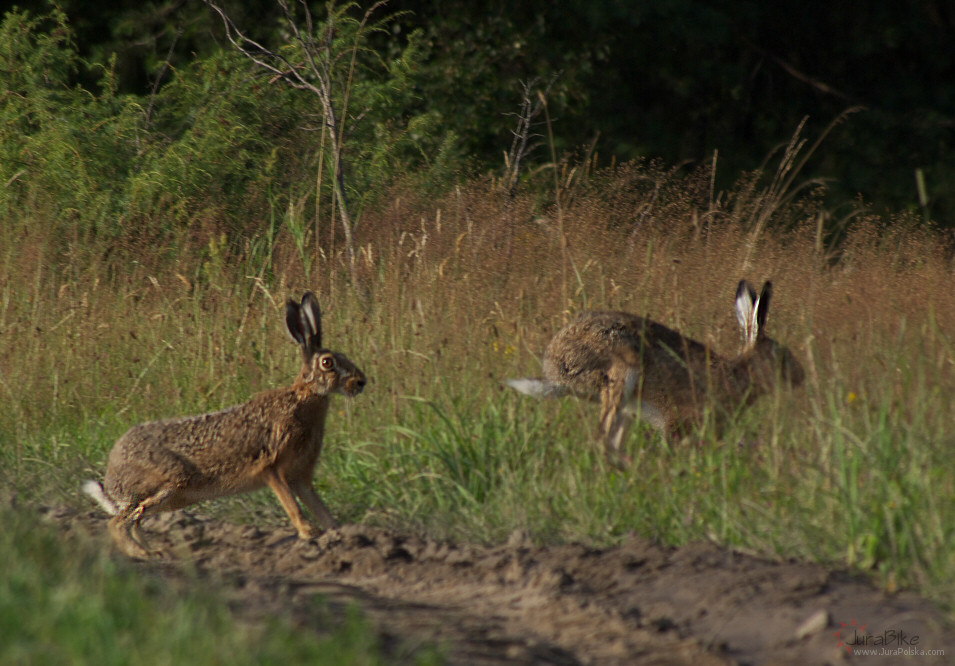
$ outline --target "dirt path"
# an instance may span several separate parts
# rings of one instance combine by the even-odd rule
[[[732,664],[783,664],[900,663],[905,656],[865,656],[856,645],[851,656],[835,635],[847,623],[842,637],[868,636],[866,650],[944,650],[946,656],[920,655],[912,664],[943,664],[955,660],[955,636],[939,610],[909,592],[888,596],[858,579],[808,564],[767,561],[700,543],[670,550],[636,537],[617,547],[598,549],[577,545],[538,547],[517,532],[503,545],[487,547],[448,543],[361,526],[348,525],[307,544],[296,539],[291,528],[268,529],[233,525],[179,511],[143,521],[152,546],[168,554],[162,562],[141,565],[171,577],[184,576],[184,568],[216,576],[224,585],[235,613],[253,620],[260,615],[283,614],[305,630],[321,631],[329,616],[313,599],[322,596],[337,610],[356,602],[372,620],[397,658],[405,647],[434,642],[443,646],[450,664],[690,664],[697,666]],[[47,508],[46,515],[66,530],[89,531],[106,542],[105,516]]]

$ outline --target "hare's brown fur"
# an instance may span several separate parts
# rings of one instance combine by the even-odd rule
[[[765,334],[765,322],[771,295],[771,284],[767,282],[759,296],[747,282],[741,280],[737,292],[737,312],[746,340],[743,353],[733,359],[721,356],[709,347],[657,322],[625,312],[584,312],[555,335],[545,351],[543,360],[544,380],[518,380],[508,382],[519,390],[540,395],[558,395],[566,393],[601,402],[600,433],[610,454],[617,453],[634,418],[648,421],[670,438],[685,433],[702,421],[707,404],[717,406],[724,416],[750,404],[775,386],[780,379],[791,386],[803,381],[803,369],[792,353]]]
[[[115,515],[110,522],[110,530],[118,546],[129,555],[143,557],[151,552],[139,532],[139,522],[145,515],[182,508],[200,501],[270,487],[277,496],[301,538],[310,538],[316,531],[306,519],[296,499],[301,500],[326,530],[336,526],[335,520],[314,489],[312,478],[323,444],[324,427],[331,393],[354,395],[362,391],[367,378],[345,355],[321,348],[320,316],[314,295],[306,293],[300,305],[291,300],[286,310],[289,331],[302,347],[304,366],[292,385],[254,395],[248,402],[213,413],[146,423],[132,427],[116,443],[110,453],[104,485],[89,481],[84,489]]]

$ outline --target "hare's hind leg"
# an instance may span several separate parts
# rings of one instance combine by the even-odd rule
[[[601,409],[600,426],[600,433],[604,440],[607,455],[613,458],[620,458],[626,435],[633,422],[633,417],[630,408],[639,379],[639,370],[628,364],[619,362],[612,365],[608,373],[607,382],[600,392]]]
[[[607,386],[601,393],[601,403],[600,434],[604,442],[608,456],[615,454],[620,450],[626,433],[632,421],[618,401],[619,397],[611,386]]]
[[[633,422],[632,417],[622,408],[611,402],[602,409],[600,429],[600,435],[603,440],[606,454],[613,462],[617,462],[621,457],[626,458],[622,453],[626,435]]]
[[[110,533],[116,546],[127,556],[138,559],[148,559],[152,556],[153,552],[142,538],[142,534],[138,529],[138,522],[123,514],[110,518],[108,525]]]
[[[140,521],[143,516],[143,503],[131,503],[109,520],[108,527],[115,544],[122,552],[131,557],[139,559],[148,559],[156,553],[149,546],[140,528]]]
[[[316,529],[305,517],[288,482],[280,472],[271,468],[266,471],[265,480],[279,500],[298,533],[299,538],[305,540],[313,538],[316,534]]]
[[[315,490],[310,479],[301,479],[291,484],[291,488],[295,493],[306,505],[319,521],[324,529],[329,530],[334,529],[338,527],[338,523],[331,514],[327,507]]]
[[[108,521],[109,530],[117,546],[128,556],[141,559],[149,559],[159,553],[150,548],[141,530],[140,521],[144,516],[165,510],[164,506],[175,494],[176,488],[166,488],[138,501],[131,501],[116,515]]]

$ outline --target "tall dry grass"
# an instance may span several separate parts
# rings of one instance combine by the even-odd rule
[[[291,379],[297,369],[295,349],[282,332],[281,307],[285,297],[313,288],[323,304],[327,344],[356,359],[371,378],[370,391],[353,401],[338,400],[318,481],[340,517],[492,540],[519,526],[542,538],[611,541],[632,529],[672,543],[702,537],[769,555],[797,556],[871,569],[885,586],[912,585],[941,599],[955,588],[952,447],[955,313],[951,248],[945,236],[898,219],[853,212],[837,226],[817,195],[785,200],[754,176],[742,178],[734,192],[714,193],[709,171],[684,176],[655,164],[630,164],[584,176],[567,167],[559,176],[559,205],[531,193],[511,198],[493,182],[472,182],[434,201],[398,187],[356,225],[358,284],[351,284],[344,253],[297,242],[287,226],[273,228],[274,237],[229,238],[214,230],[182,239],[174,256],[166,248],[73,246],[68,239],[43,237],[41,219],[0,229],[0,384],[4,474],[22,492],[77,503],[77,476],[100,472],[112,440],[136,421],[219,408]],[[629,443],[639,462],[629,475],[605,468],[590,440],[597,418],[592,406],[571,401],[536,403],[505,391],[502,379],[538,373],[541,353],[550,336],[579,309],[612,308],[646,314],[732,355],[740,343],[732,305],[736,282],[773,279],[776,289],[769,322],[770,332],[802,358],[809,374],[805,387],[764,399],[721,440],[704,430],[699,447],[670,450],[651,432],[637,430]],[[281,519],[268,497],[261,493],[219,505],[238,519]]]

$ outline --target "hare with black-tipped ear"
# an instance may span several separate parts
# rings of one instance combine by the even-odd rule
[[[744,336],[744,350],[735,358],[725,358],[707,346],[657,322],[625,312],[583,312],[555,335],[545,350],[543,361],[544,378],[508,380],[507,384],[521,392],[538,397],[572,395],[601,402],[600,433],[609,456],[618,457],[628,429],[635,419],[642,419],[657,428],[670,440],[686,434],[702,423],[707,405],[716,406],[718,414],[734,414],[780,384],[795,388],[804,380],[803,368],[791,351],[766,335],[766,321],[773,288],[768,280],[759,293],[744,279],[738,285],[735,301],[736,315]]]
[[[288,300],[285,316],[288,332],[301,349],[303,366],[294,382],[289,386],[260,393],[244,403],[220,411],[181,418],[144,423],[131,428],[115,444],[110,454],[104,482],[87,481],[82,488],[113,516],[108,527],[117,546],[131,557],[146,558],[153,554],[138,525],[144,516],[182,508],[203,500],[247,492],[266,486],[272,489],[302,539],[314,537],[316,529],[306,518],[299,504],[300,500],[326,530],[338,525],[313,487],[313,475],[322,447],[330,396],[336,393],[352,397],[362,392],[367,380],[363,372],[343,354],[322,347],[321,311],[314,293],[306,292],[300,302]]]

